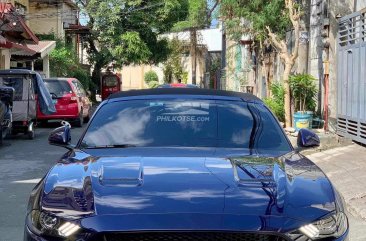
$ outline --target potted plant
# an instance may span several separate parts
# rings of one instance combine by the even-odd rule
[[[315,98],[317,94],[317,87],[315,82],[316,78],[311,75],[307,74],[298,74],[290,76],[290,87],[292,96],[294,99],[295,108],[294,121],[294,126],[296,130],[303,128],[311,128],[313,112],[316,106],[316,102]]]

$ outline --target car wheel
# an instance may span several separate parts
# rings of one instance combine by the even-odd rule
[[[83,121],[84,121],[83,118],[83,110],[81,110],[80,114],[79,112],[79,116],[76,120],[75,118],[75,126],[78,127],[82,127]]]
[[[84,116],[84,123],[87,123],[90,119],[91,115],[90,110],[89,108],[88,114],[85,118]]]
[[[48,122],[48,120],[40,120],[39,123],[39,125],[43,127],[47,126]]]
[[[32,131],[30,131],[27,133],[28,139],[33,140],[35,138],[35,134],[34,130]]]

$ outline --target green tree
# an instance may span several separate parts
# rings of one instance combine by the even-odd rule
[[[50,68],[51,76],[60,77],[72,77],[76,78],[81,81],[84,87],[88,89],[91,87],[90,74],[79,62],[78,58],[75,52],[74,46],[71,44],[66,44],[64,40],[56,37],[54,33],[46,34],[36,36],[41,40],[51,40],[56,41],[56,48],[50,52]]]
[[[92,78],[94,83],[98,85],[100,73],[102,68],[113,62],[116,67],[131,64],[140,64],[145,63],[152,64],[161,62],[166,60],[168,53],[167,40],[158,38],[159,34],[166,32],[171,29],[178,20],[186,17],[188,4],[186,0],[168,0],[164,1],[154,0],[108,0],[104,1],[96,0],[90,0],[82,7],[89,19],[88,23],[91,33],[87,38],[87,48],[93,68]]]
[[[167,83],[172,83],[174,79],[176,79],[181,78],[185,84],[187,81],[188,73],[183,69],[182,62],[182,55],[185,51],[185,47],[183,42],[175,38],[174,39],[169,41],[168,45],[169,53],[170,53],[167,59],[164,63],[164,70],[163,68],[164,76],[164,82]]]
[[[173,28],[174,31],[190,31],[190,52],[192,67],[192,83],[196,84],[197,48],[197,30],[209,27],[211,22],[211,17],[219,2],[219,0],[214,1],[210,9],[207,0],[188,0],[188,14],[186,18],[182,21],[176,23]]]
[[[299,6],[295,0],[243,0],[239,1],[235,0],[221,0],[220,11],[220,15],[225,22],[225,26],[229,36],[237,40],[244,34],[250,34],[259,43],[259,47],[263,50],[266,42],[270,42],[272,46],[276,49],[284,66],[284,72],[283,77],[285,93],[284,101],[285,113],[285,122],[286,126],[292,126],[291,109],[291,101],[289,79],[292,69],[298,56],[300,23],[301,12]],[[294,34],[294,47],[290,50],[287,48],[288,44],[285,37],[285,33],[289,28],[293,28]]]
[[[159,85],[159,81],[158,76],[155,71],[149,70],[151,71],[146,72],[144,76],[144,80],[145,82],[149,87],[150,88],[154,88],[158,86]]]

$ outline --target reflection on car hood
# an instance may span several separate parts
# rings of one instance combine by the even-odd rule
[[[94,216],[123,215],[134,215],[138,216],[155,215],[199,215],[203,214],[224,216],[237,215],[261,217],[281,217],[307,221],[312,221],[330,212],[335,210],[334,194],[330,183],[321,170],[309,160],[298,154],[291,153],[279,158],[255,157],[243,154],[236,156],[229,155],[220,157],[213,154],[205,156],[187,155],[184,150],[177,148],[176,155],[127,155],[123,149],[114,150],[112,156],[107,156],[104,152],[99,150],[77,151],[68,153],[48,174],[41,203],[42,208],[68,216],[90,214]]]

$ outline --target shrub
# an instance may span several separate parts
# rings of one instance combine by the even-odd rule
[[[159,85],[159,81],[158,76],[155,72],[151,70],[151,71],[146,72],[144,76],[144,80],[145,82],[149,87],[150,88],[154,88],[158,86]]]
[[[284,122],[285,120],[284,100],[285,91],[283,86],[282,83],[278,82],[277,83],[273,83],[270,87],[272,94],[272,96],[264,99],[264,103],[268,106],[281,122]]]

